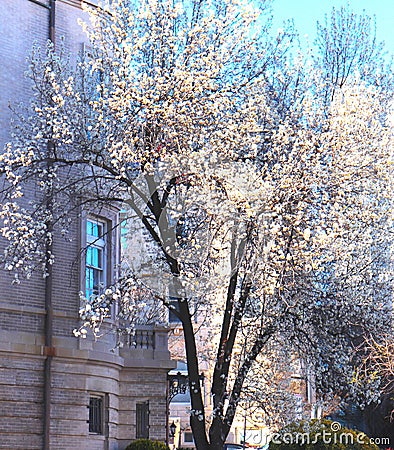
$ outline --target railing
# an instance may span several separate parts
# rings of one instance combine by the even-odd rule
[[[120,354],[124,359],[126,367],[133,367],[138,361],[138,368],[142,365],[149,367],[157,367],[159,361],[160,367],[174,368],[174,362],[170,359],[170,355],[168,347],[168,327],[160,324],[153,324],[151,325],[137,325],[133,333],[126,337],[124,336],[123,345],[120,349]]]
[[[156,349],[155,340],[155,332],[152,328],[150,329],[136,329],[133,335],[128,336],[128,344],[130,348],[141,349]]]
[[[137,325],[134,331],[134,333],[128,336],[125,343],[127,347],[131,349],[142,350],[168,351],[168,327],[161,325],[155,325]]]

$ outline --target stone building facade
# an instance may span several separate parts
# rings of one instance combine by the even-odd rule
[[[167,373],[174,365],[168,352],[167,329],[163,327],[139,327],[132,342],[121,349],[116,348],[114,334],[110,333],[97,341],[73,337],[72,330],[78,326],[79,292],[88,286],[87,255],[79,258],[82,244],[87,241],[87,234],[118,220],[116,212],[110,211],[96,216],[76,217],[71,225],[69,242],[55,234],[53,246],[56,260],[51,276],[45,279],[39,273],[18,285],[12,284],[12,278],[3,271],[0,275],[0,448],[9,450],[24,449],[66,450],[77,449],[89,450],[122,449],[133,439],[146,436],[165,441],[167,433]],[[85,38],[76,20],[83,14],[78,0],[2,0],[0,19],[0,147],[9,139],[11,112],[7,105],[27,102],[31,93],[29,83],[24,76],[33,41],[44,48],[48,38],[56,41],[63,35],[69,51],[75,55],[82,49]],[[106,247],[106,281],[110,282],[119,253],[120,233],[116,230],[110,233]]]

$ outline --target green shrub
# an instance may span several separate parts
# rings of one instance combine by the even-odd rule
[[[127,446],[125,450],[171,450],[162,442],[158,441],[154,441],[147,439],[139,439],[135,441],[134,441]]]
[[[302,449],[307,450],[379,450],[378,446],[370,442],[369,438],[363,433],[358,431],[340,427],[339,423],[326,420],[319,420],[315,419],[310,421],[302,421],[298,423],[293,423],[285,427],[278,433],[273,435],[269,446],[269,450],[298,450]]]

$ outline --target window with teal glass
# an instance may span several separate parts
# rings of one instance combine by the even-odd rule
[[[86,285],[85,289],[86,297],[88,298],[93,295],[99,294],[103,288],[105,283],[105,223],[93,219],[87,219],[86,224],[86,239],[87,243],[86,252],[86,260],[85,279]]]

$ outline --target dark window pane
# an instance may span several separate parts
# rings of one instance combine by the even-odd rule
[[[149,402],[145,402],[141,403],[136,403],[136,438],[138,439],[142,438],[147,439],[149,438]]]
[[[169,311],[169,322],[172,323],[181,323],[181,320],[177,316],[175,312],[178,311],[178,300],[172,297],[170,297],[170,301],[169,302],[170,306]]]
[[[86,267],[86,272],[85,276],[86,280],[86,297],[88,298],[93,294],[97,295],[101,292],[102,288],[102,282],[103,282],[102,278],[103,274],[101,270],[95,269],[90,267]]]
[[[185,432],[184,435],[184,442],[187,443],[191,443],[195,442],[193,440],[193,436],[192,432]]]
[[[102,434],[103,430],[103,399],[100,397],[90,397],[89,404],[89,432],[93,433]]]

